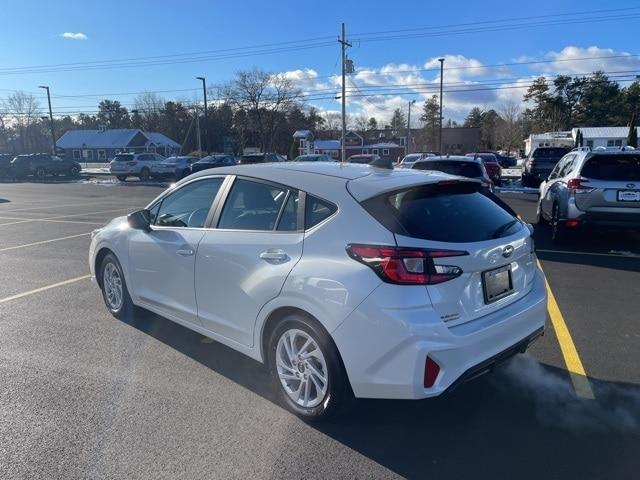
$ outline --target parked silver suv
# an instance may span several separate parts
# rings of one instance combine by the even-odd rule
[[[640,229],[640,151],[629,147],[614,150],[606,149],[592,151],[586,146],[567,153],[557,164],[551,172],[548,179],[541,184],[537,212],[539,223],[550,222],[552,240],[560,241],[566,238],[568,232],[588,225],[622,228]]]
[[[164,160],[164,157],[155,153],[118,153],[110,163],[110,172],[117,177],[118,180],[125,181],[130,176],[138,177],[141,181],[146,181],[150,179],[153,166]]]

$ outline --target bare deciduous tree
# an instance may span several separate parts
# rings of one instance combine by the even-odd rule
[[[134,101],[134,109],[137,110],[140,120],[140,128],[147,131],[157,131],[160,127],[160,110],[165,106],[165,100],[157,94],[153,92],[145,92],[136,97]]]
[[[522,141],[523,134],[522,125],[522,110],[520,104],[515,101],[506,101],[500,108],[499,114],[502,119],[498,129],[498,142],[502,148],[509,153],[514,149],[518,148]]]
[[[251,70],[237,72],[234,80],[224,86],[221,90],[221,94],[227,103],[236,109],[246,112],[248,127],[255,132],[261,148],[269,151],[273,150],[274,139],[279,129],[286,121],[286,114],[302,102],[301,91],[295,86],[291,80],[280,74],[272,74],[262,70],[255,68]]]
[[[8,96],[3,102],[0,109],[4,112],[5,116],[19,134],[20,151],[27,152],[29,145],[29,140],[31,131],[41,115],[40,105],[35,96],[22,91],[17,91]]]

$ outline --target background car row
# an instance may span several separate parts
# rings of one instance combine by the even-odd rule
[[[81,166],[78,162],[51,154],[40,153],[38,154],[28,154],[15,156],[11,155],[0,155],[0,178],[13,178],[20,179],[30,177],[34,177],[42,179],[48,176],[56,176],[79,177],[81,170]]]

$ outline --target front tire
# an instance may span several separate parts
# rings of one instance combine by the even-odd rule
[[[328,333],[307,317],[300,314],[291,314],[281,320],[271,333],[268,344],[268,360],[273,380],[287,408],[302,419],[310,422],[323,420],[334,416],[347,406],[353,398],[343,366],[340,360],[337,348]]]
[[[72,166],[69,171],[68,174],[70,177],[75,178],[79,177],[80,171],[80,169],[76,166]]]
[[[46,177],[46,173],[45,169],[41,168],[37,168],[35,171],[35,176],[39,179],[43,179]]]
[[[143,168],[140,173],[139,177],[140,181],[145,181],[143,182],[149,181],[150,177],[150,170],[147,168]]]
[[[126,175],[117,175],[116,177],[119,181],[124,182],[126,181],[127,177]]]
[[[112,315],[117,318],[123,320],[131,319],[135,308],[128,291],[125,279],[120,263],[113,253],[108,253],[102,261],[99,272],[100,284],[105,304]]]
[[[566,233],[564,225],[561,222],[559,218],[559,208],[557,204],[554,204],[553,207],[551,220],[550,224],[551,230],[551,240],[555,243],[563,243],[566,239]]]

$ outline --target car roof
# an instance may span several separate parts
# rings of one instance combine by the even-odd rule
[[[237,175],[257,178],[301,189],[322,196],[323,188],[331,189],[337,180],[343,184],[347,183],[349,192],[356,200],[360,201],[382,193],[420,184],[435,183],[446,179],[460,178],[437,171],[419,171],[408,169],[393,169],[379,168],[364,164],[355,164],[335,162],[281,162],[275,163],[251,164],[217,168],[215,172],[207,171],[198,172],[184,179],[190,181],[199,177],[213,175]]]

